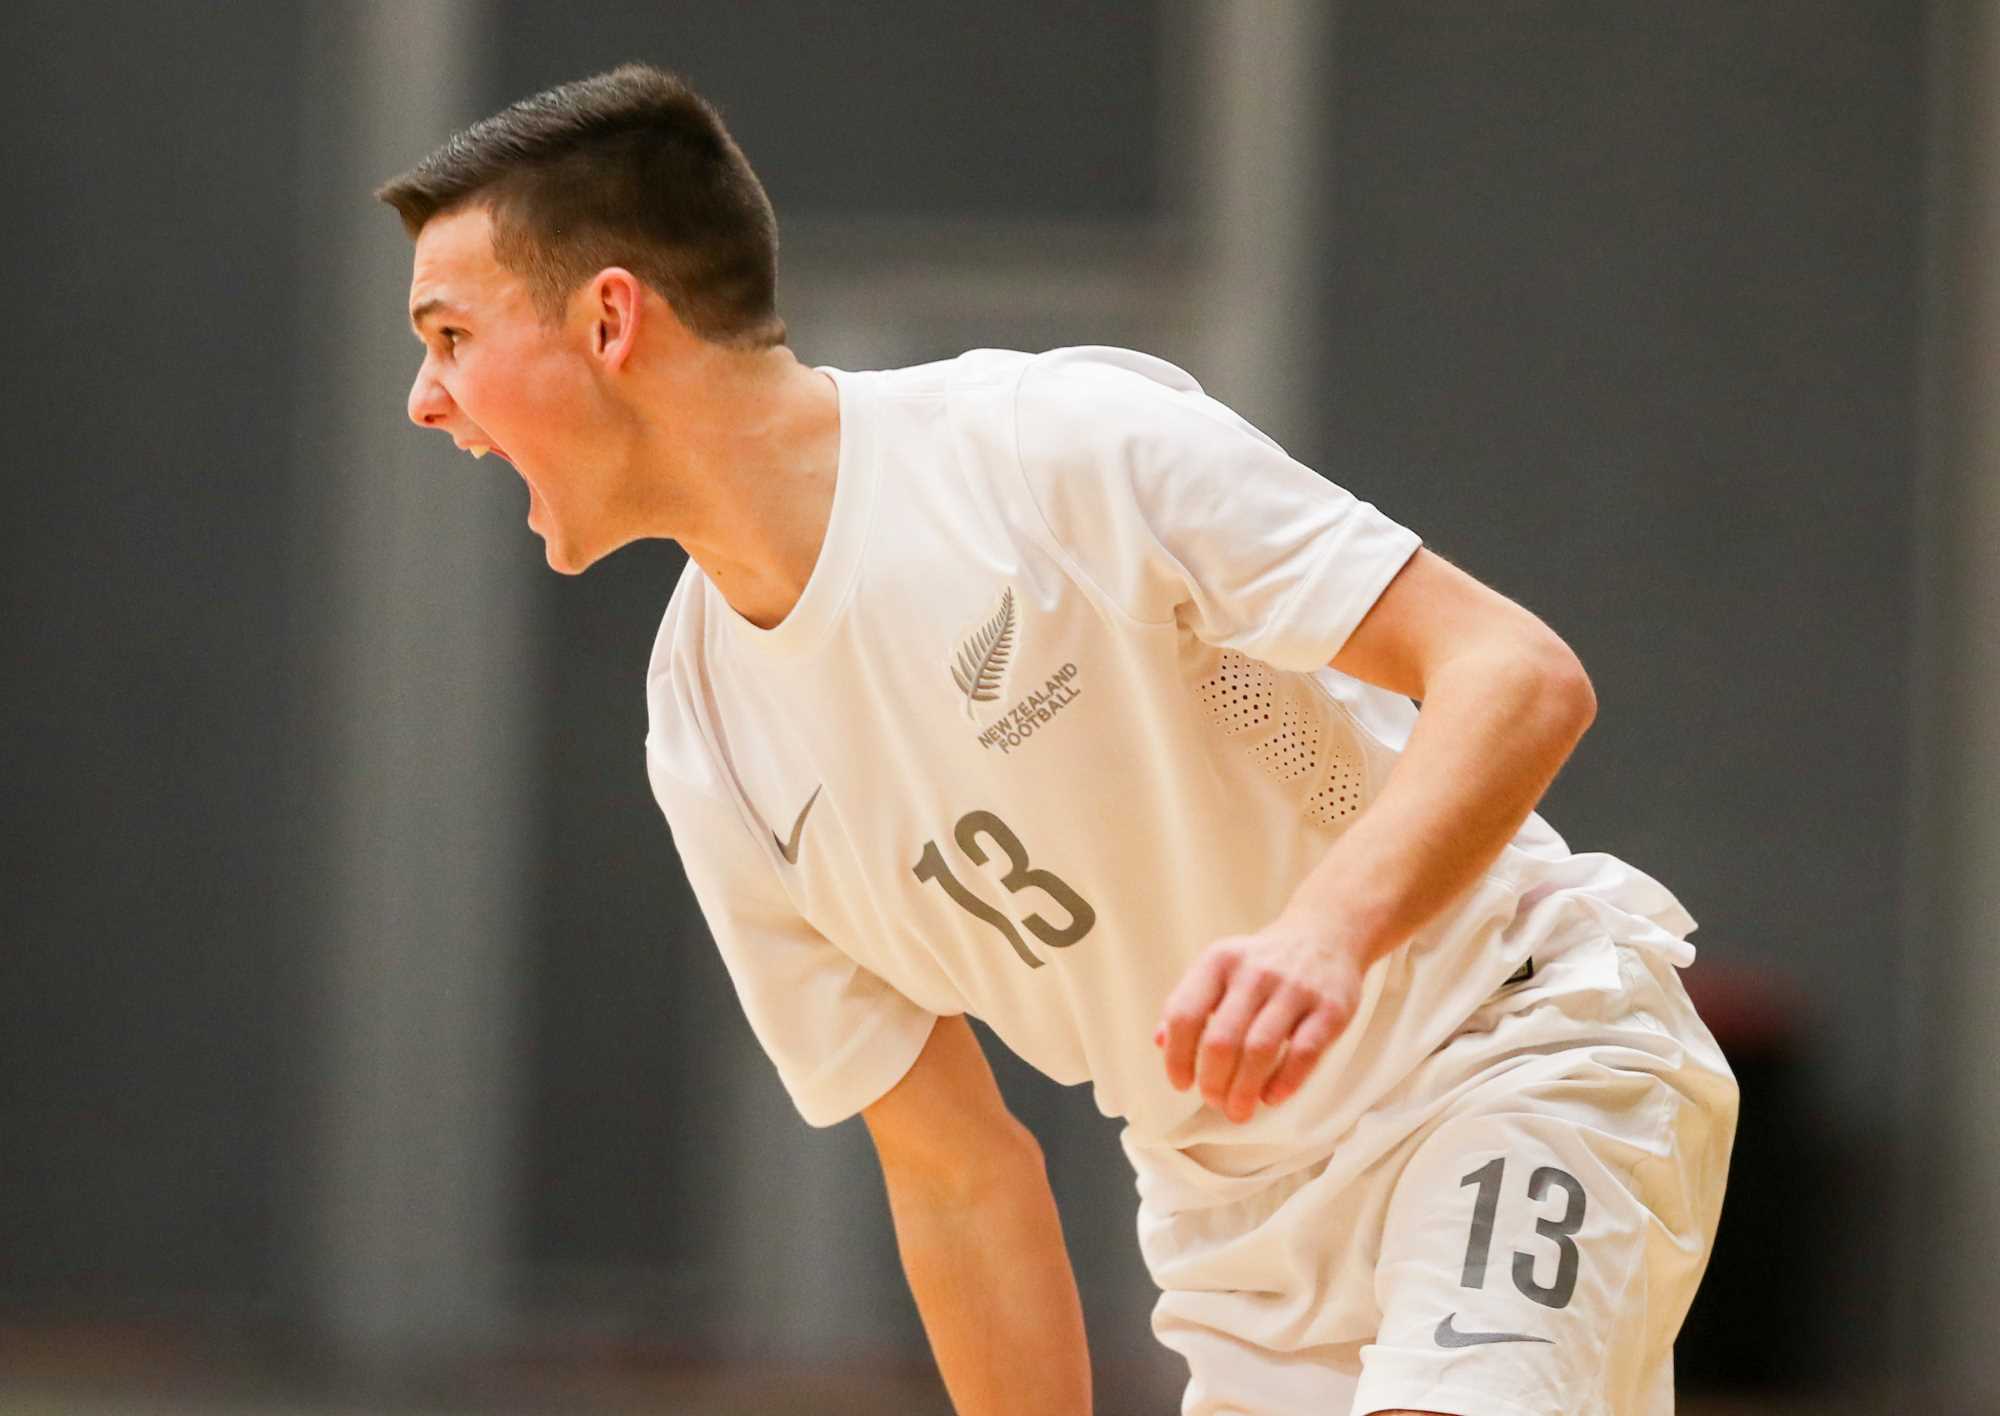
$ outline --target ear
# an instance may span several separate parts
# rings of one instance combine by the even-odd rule
[[[597,273],[585,290],[589,317],[590,353],[611,370],[621,370],[635,348],[640,326],[645,317],[644,285],[636,276],[622,267],[607,267]]]

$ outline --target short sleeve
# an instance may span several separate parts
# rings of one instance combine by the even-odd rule
[[[1039,356],[1026,365],[1015,394],[1016,444],[1024,479],[1050,533],[1081,574],[1128,616],[1148,623],[1186,619],[1198,637],[1288,670],[1307,671],[1327,665],[1421,542],[1414,533],[1299,462],[1171,364],[1125,350],[1075,349]]]
[[[715,787],[713,768],[677,755],[665,742],[649,735],[646,746],[649,781],[669,825],[686,872],[750,1025],[804,1120],[819,1128],[850,1118],[893,1088],[919,1056],[937,1019],[846,954],[798,914],[736,805]]]

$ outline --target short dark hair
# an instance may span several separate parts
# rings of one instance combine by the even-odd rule
[[[483,201],[492,215],[494,255],[499,264],[526,278],[542,319],[556,324],[576,287],[605,266],[624,265],[660,294],[690,330],[713,343],[764,348],[785,342],[785,327],[776,310],[777,225],[768,196],[714,108],[674,74],[647,65],[629,64],[528,97],[458,133],[415,167],[380,187],[374,195],[395,208],[412,240],[432,218]]]

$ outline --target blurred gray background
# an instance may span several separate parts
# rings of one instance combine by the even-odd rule
[[[1702,923],[1688,980],[1744,1083],[1743,1129],[1714,1265],[1678,1351],[1686,1410],[2000,1411],[2000,616],[1994,379],[2000,372],[2000,10],[1980,0],[1409,0],[595,3],[496,0],[11,4],[0,15],[0,170],[7,208],[0,832],[0,1411],[943,1411],[864,1130],[799,1123],[741,1018],[643,775],[643,666],[682,555],[667,543],[633,546],[574,581],[547,572],[517,483],[406,423],[408,242],[368,192],[464,124],[532,91],[637,58],[677,68],[719,105],[778,207],[790,342],[807,362],[878,368],[989,346],[1125,343],[1171,358],[1304,459],[1548,621],[1578,649],[1598,689],[1599,719],[1541,808],[1577,849],[1618,853],[1669,884]],[[1087,1093],[1047,1083],[988,1042],[1003,1088],[1045,1147],[1086,1305],[1103,1414],[1177,1410],[1178,1364],[1152,1343],[1127,1165]]]

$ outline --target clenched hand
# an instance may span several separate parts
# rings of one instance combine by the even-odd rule
[[[1239,1124],[1249,1119],[1259,1101],[1273,1106],[1292,1096],[1351,1018],[1360,996],[1362,970],[1357,960],[1307,930],[1278,923],[1258,933],[1220,938],[1201,952],[1170,996],[1154,1040],[1164,1051],[1169,1082],[1179,1091],[1198,1081],[1205,1100]]]

